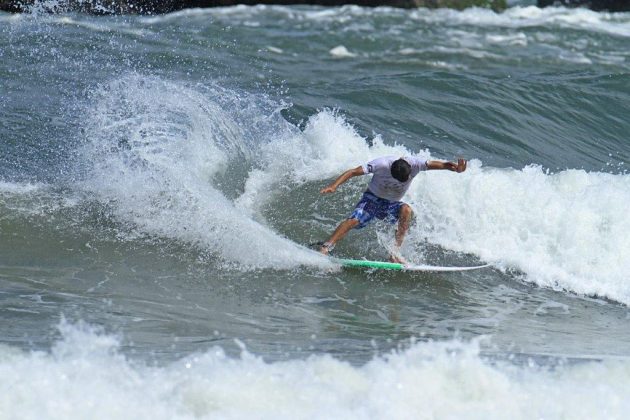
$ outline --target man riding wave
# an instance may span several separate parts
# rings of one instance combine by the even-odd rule
[[[347,170],[332,183],[320,191],[321,194],[334,193],[338,187],[353,177],[362,175],[373,174],[372,178],[366,190],[352,213],[345,221],[341,222],[327,241],[322,244],[320,252],[326,255],[333,249],[336,243],[340,240],[353,228],[359,229],[364,227],[375,218],[398,224],[395,235],[395,248],[390,257],[391,262],[405,263],[399,252],[409,225],[413,212],[409,205],[401,201],[408,189],[413,179],[420,171],[433,170],[449,170],[459,173],[466,171],[467,161],[459,158],[457,163],[421,159],[409,156],[403,157],[385,156],[373,160],[355,168]]]

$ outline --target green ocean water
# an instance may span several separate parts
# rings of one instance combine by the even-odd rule
[[[412,402],[432,384],[444,383],[423,406],[433,416],[500,418],[507,411],[515,417],[615,417],[623,411],[630,379],[628,368],[630,282],[629,161],[630,15],[517,5],[500,14],[480,9],[452,10],[237,6],[148,17],[34,13],[21,15],[0,14],[0,339],[0,368],[10,380],[0,407],[11,416],[80,417],[104,401],[89,391],[90,403],[59,377],[72,377],[77,387],[92,387],[113,402],[99,414],[104,418],[153,413],[156,417],[277,418],[380,418],[388,409],[396,419],[419,412]],[[345,170],[385,154],[452,160],[460,156],[471,160],[465,174],[422,172],[405,198],[416,214],[403,253],[411,262],[441,265],[492,264],[488,270],[443,274],[340,270],[307,246],[324,238],[350,213],[368,179],[354,179],[333,195],[319,196],[320,189]],[[339,257],[385,260],[394,232],[380,224],[353,233],[334,250]],[[570,411],[589,380],[602,392],[600,399],[581,398],[584,412]],[[24,382],[45,396],[31,401],[20,392]],[[404,388],[409,393],[403,401],[389,391]],[[477,411],[466,396],[477,391]],[[246,388],[253,400],[238,404]],[[47,404],[59,400],[72,409]]]

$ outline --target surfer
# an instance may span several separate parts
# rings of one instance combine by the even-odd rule
[[[400,201],[408,189],[413,179],[420,171],[433,170],[450,170],[458,173],[465,172],[467,161],[459,158],[457,163],[419,159],[415,157],[406,157],[384,156],[352,169],[347,170],[332,183],[320,191],[321,194],[334,193],[338,187],[353,177],[362,175],[373,174],[367,189],[363,194],[352,213],[347,219],[340,223],[328,240],[321,245],[320,252],[326,255],[333,249],[336,243],[340,240],[353,228],[362,229],[374,218],[398,224],[395,235],[395,248],[390,257],[391,262],[405,263],[399,252],[409,225],[413,212],[409,205]]]

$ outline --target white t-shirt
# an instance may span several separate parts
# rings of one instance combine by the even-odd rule
[[[392,163],[400,158],[395,156],[386,156],[378,158],[367,163],[362,166],[364,174],[372,173],[373,175],[368,187],[371,192],[377,196],[392,201],[400,201],[408,189],[414,177],[421,171],[427,171],[427,161],[418,158],[406,156],[402,158],[411,165],[411,172],[409,178],[406,182],[400,182],[391,175],[391,167]]]

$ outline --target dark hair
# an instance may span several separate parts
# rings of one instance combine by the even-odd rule
[[[391,175],[396,179],[401,182],[406,182],[409,178],[411,171],[411,166],[408,162],[401,158],[392,163],[391,168]]]

